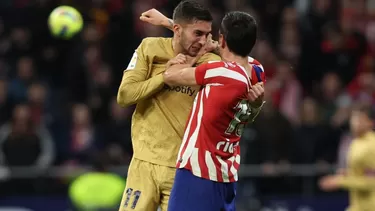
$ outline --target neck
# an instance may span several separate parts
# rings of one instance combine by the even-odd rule
[[[225,51],[221,53],[223,54],[221,55],[223,60],[229,62],[235,62],[239,64],[247,69],[248,69],[250,65],[249,66],[248,57],[244,57],[236,55],[228,51]]]
[[[180,53],[184,53],[184,50],[177,40],[178,39],[174,36],[172,39],[172,47],[175,55],[178,55]]]
[[[358,133],[357,136],[359,138],[364,136],[372,130],[370,128],[369,130],[365,130]]]

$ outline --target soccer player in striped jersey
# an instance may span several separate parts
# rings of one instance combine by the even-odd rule
[[[163,74],[165,83],[169,85],[183,85],[192,86],[197,85],[202,87],[195,99],[187,125],[177,160],[177,171],[169,202],[169,211],[226,211],[235,210],[236,181],[238,180],[238,170],[240,163],[240,153],[239,142],[244,126],[258,114],[263,104],[264,88],[263,90],[264,73],[258,65],[251,64],[248,56],[256,42],[257,26],[254,18],[247,13],[235,11],[227,14],[221,22],[219,42],[219,52],[223,61],[211,62],[194,67],[184,68],[180,65],[173,65]],[[180,60],[190,60],[185,55],[179,54]]]

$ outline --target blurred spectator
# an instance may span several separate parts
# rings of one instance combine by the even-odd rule
[[[365,103],[372,104],[375,102],[375,100],[374,102],[375,92],[375,73],[372,71],[367,71],[359,74],[358,79],[357,87],[351,87],[350,91],[350,95],[354,101]]]
[[[275,107],[279,109],[282,114],[293,124],[295,125],[299,123],[299,116],[298,109],[301,102],[302,96],[302,88],[300,84],[295,75],[294,71],[290,65],[290,63],[285,60],[279,61],[275,75],[267,82],[267,90],[272,97],[272,101]]]
[[[289,161],[290,155],[290,145],[293,139],[293,129],[290,123],[275,107],[272,103],[271,97],[269,94],[268,89],[266,89],[266,97],[265,99],[267,103],[263,106],[264,111],[257,117],[257,121],[254,122],[253,127],[256,131],[255,138],[255,144],[252,148],[247,150],[247,154],[253,158],[248,159],[244,162],[253,163],[261,163],[267,166],[267,164],[275,164],[279,163],[283,161]],[[273,173],[270,171],[271,175]],[[257,155],[254,157],[252,156]]]
[[[293,158],[291,162],[301,164],[315,164],[318,160],[318,154],[319,150],[318,147],[319,143],[325,141],[326,133],[325,128],[321,121],[319,108],[317,103],[314,99],[310,98],[305,98],[302,103],[300,111],[301,115],[301,120],[300,124],[296,129],[296,135],[294,141],[294,146],[291,148],[294,150],[292,154]]]
[[[91,95],[90,103],[89,104],[91,108],[94,124],[99,124],[109,119],[109,107],[111,99],[113,94],[113,90],[111,86],[112,80],[111,70],[108,65],[102,64],[99,68],[97,72],[93,76],[93,81]]]
[[[112,98],[110,102],[110,110],[111,120],[105,123],[101,129],[103,134],[103,138],[105,145],[109,147],[109,150],[116,153],[110,153],[115,157],[116,157],[117,163],[122,163],[126,160],[129,161],[133,152],[132,147],[131,138],[130,140],[131,132],[131,116],[133,109],[131,108],[126,109],[122,109],[116,102],[116,98]],[[119,151],[122,153],[117,153]]]
[[[336,71],[340,74],[341,79],[346,83],[350,82],[355,75],[355,70],[358,64],[359,64],[359,60],[365,52],[365,43],[364,36],[358,33],[351,28],[341,27],[335,23],[330,23],[325,25],[323,33],[324,33],[324,39],[322,43],[322,50],[324,58],[325,59],[321,61],[326,65],[323,71],[329,69]]]
[[[22,27],[16,27],[11,29],[10,36],[11,46],[8,52],[8,59],[10,59],[10,62],[14,62],[20,57],[26,55],[30,55],[32,52],[32,44],[31,35],[30,31],[26,28]]]
[[[90,161],[88,160],[92,153],[95,148],[95,128],[92,123],[90,112],[88,106],[84,104],[75,104],[72,108],[72,124],[70,128],[70,133],[71,139],[69,145],[70,145],[69,156],[72,162],[78,164],[85,164]]]
[[[8,84],[6,80],[0,80],[0,125],[4,124],[11,116],[11,105],[8,98]]]
[[[255,46],[252,52],[252,56],[261,62],[265,70],[265,73],[267,77],[272,77],[276,71],[276,64],[275,64],[277,60],[276,54],[270,44],[267,40],[259,40]]]
[[[0,156],[2,164],[8,166],[37,166],[40,168],[46,168],[53,163],[54,155],[54,145],[50,135],[47,130],[33,123],[29,106],[20,104],[16,106],[13,112],[13,117],[11,122],[4,125],[0,128],[0,137],[1,149]]]
[[[349,117],[349,111],[351,103],[351,99],[349,95],[345,93],[343,89],[342,90],[343,85],[337,73],[329,72],[324,75],[324,76],[320,85],[320,89],[318,95],[317,95],[320,102],[322,108],[323,118],[324,122],[338,128],[344,125],[347,121]]]
[[[27,90],[33,79],[34,75],[34,71],[33,62],[31,58],[29,57],[21,57],[18,61],[17,63],[16,76],[10,83],[9,92],[10,98],[12,101],[12,103],[19,103],[24,102],[27,98]]]
[[[299,37],[297,26],[296,26],[292,24],[286,24],[282,27],[281,31],[279,47],[279,52],[287,58],[287,60],[292,64],[297,66],[299,58],[300,54],[300,50]]]
[[[46,100],[47,98],[47,92],[45,88],[42,84],[38,83],[34,83],[30,85],[28,92],[28,103],[30,108],[30,112],[31,118],[33,124],[38,126],[42,124],[43,125],[47,123],[46,121],[48,117]]]
[[[273,177],[283,173],[283,168],[289,166],[291,155],[291,148],[293,141],[293,130],[292,126],[286,118],[273,106],[271,98],[266,93],[266,103],[263,108],[263,112],[257,117],[257,121],[255,121],[253,127],[256,131],[254,143],[250,145],[246,151],[247,157],[245,161],[247,163],[254,163],[261,164],[262,173],[272,178],[260,178],[256,180],[257,190],[262,194],[267,194],[284,193],[288,192],[288,189],[284,189],[289,185],[287,179],[283,178]]]

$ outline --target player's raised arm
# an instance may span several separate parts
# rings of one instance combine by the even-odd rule
[[[147,11],[142,13],[140,17],[140,20],[151,24],[157,26],[162,26],[172,31],[173,31],[173,25],[174,23],[172,19],[170,19],[163,14],[159,11],[153,8],[154,9],[147,10]]]
[[[124,72],[122,80],[118,91],[117,98],[117,103],[122,106],[129,106],[149,97],[160,90],[164,86],[163,75],[161,74],[151,77],[153,78],[146,79],[149,72],[149,66],[146,58],[144,54],[145,47],[147,46],[147,38],[142,41],[142,42],[135,52],[127,68]]]

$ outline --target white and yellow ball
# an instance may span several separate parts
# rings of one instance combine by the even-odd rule
[[[78,12],[75,8],[68,6],[59,6],[53,10],[49,16],[48,23],[48,25],[52,35],[59,38],[65,39],[69,39],[73,37],[75,35],[82,30],[83,24],[83,20],[81,15],[79,11]]]

